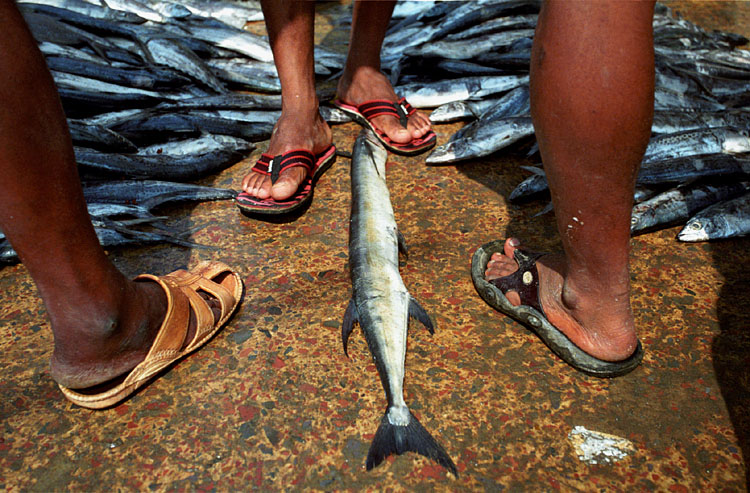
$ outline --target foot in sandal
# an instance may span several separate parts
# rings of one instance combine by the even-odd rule
[[[239,275],[220,262],[203,262],[190,271],[179,270],[165,276],[139,275],[133,285],[152,295],[151,314],[133,325],[127,316],[121,317],[121,323],[113,324],[111,333],[103,346],[107,351],[101,351],[94,357],[82,358],[77,354],[71,358],[57,347],[51,361],[52,374],[66,398],[80,406],[95,409],[109,407],[117,404],[151,381],[162,370],[204,345],[226,322],[239,304],[243,287]],[[129,344],[131,348],[107,355],[108,350],[117,347],[126,348]],[[159,312],[163,313],[158,324],[154,322]]]

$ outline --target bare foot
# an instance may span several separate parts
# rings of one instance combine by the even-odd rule
[[[331,145],[332,137],[330,128],[320,115],[316,105],[314,110],[283,110],[281,116],[275,126],[266,153],[275,156],[296,149],[304,149],[309,150],[314,154],[322,152]],[[247,174],[242,181],[242,190],[252,196],[262,200],[270,198],[277,200],[283,200],[292,196],[297,190],[307,175],[307,171],[301,166],[288,168],[281,173],[276,183],[272,185],[270,176],[254,172]]]
[[[70,389],[85,389],[98,392],[109,386],[114,386],[145,358],[153,343],[166,314],[167,300],[163,289],[156,282],[130,282],[127,289],[131,291],[124,299],[123,305],[116,316],[101,316],[100,307],[93,307],[89,310],[79,311],[75,321],[85,336],[76,341],[55,341],[55,349],[50,361],[51,376],[58,383]],[[200,290],[201,295],[207,301],[213,312],[215,322],[222,315],[219,301]],[[196,317],[191,313],[188,332],[184,345],[188,344],[194,337],[197,325]]]
[[[352,74],[345,71],[338,83],[337,92],[337,99],[352,105],[359,105],[370,100],[384,99],[396,103],[399,99],[387,78],[380,72],[370,67],[360,67]],[[397,117],[386,115],[379,116],[372,119],[373,125],[385,132],[388,137],[396,143],[405,144],[426,134],[431,128],[431,124],[427,116],[418,111],[409,116],[407,128],[403,128]]]
[[[540,302],[549,322],[561,331],[580,348],[592,356],[607,361],[622,361],[633,353],[637,345],[637,340],[632,312],[631,313],[628,287],[613,289],[612,284],[604,280],[590,280],[582,289],[572,285],[567,275],[566,262],[564,255],[546,255],[535,262],[539,275]],[[519,269],[512,253],[520,246],[520,241],[515,238],[509,238],[504,244],[504,253],[493,253],[484,275],[488,281],[509,275]],[[521,302],[519,295],[513,291],[507,291],[506,296],[513,305],[518,306]]]

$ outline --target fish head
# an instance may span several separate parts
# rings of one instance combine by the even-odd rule
[[[708,241],[710,238],[710,234],[713,228],[711,222],[696,218],[694,218],[688,222],[678,235],[679,241],[691,242]]]
[[[742,130],[735,132],[728,136],[722,146],[722,151],[728,153],[741,153],[750,151],[750,133],[746,130]]]

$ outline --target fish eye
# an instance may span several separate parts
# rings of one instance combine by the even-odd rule
[[[702,224],[699,222],[695,222],[690,225],[691,229],[696,230],[700,229],[702,228]]]

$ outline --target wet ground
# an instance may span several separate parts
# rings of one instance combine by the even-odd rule
[[[400,271],[406,286],[437,323],[434,336],[415,324],[408,338],[406,400],[422,423],[442,443],[458,467],[459,479],[415,453],[391,458],[368,473],[363,463],[385,406],[381,386],[361,331],[353,333],[346,358],[340,340],[341,321],[350,293],[347,253],[349,209],[349,160],[341,157],[319,182],[311,208],[294,222],[270,223],[244,218],[230,201],[166,208],[176,227],[203,226],[191,239],[212,248],[190,250],[166,245],[109,252],[112,259],[126,274],[162,273],[206,259],[221,259],[238,268],[246,283],[246,295],[237,316],[210,343],[124,403],[106,411],[87,411],[64,400],[48,373],[53,338],[31,278],[22,265],[0,268],[0,315],[2,363],[0,370],[0,487],[11,491],[208,490],[228,491],[267,490],[545,491],[549,490],[658,491],[746,491],[750,453],[749,315],[750,255],[749,239],[697,244],[678,243],[675,227],[632,239],[633,308],[646,355],[642,365],[631,374],[610,381],[584,376],[554,357],[532,334],[486,305],[475,292],[469,274],[470,258],[478,245],[514,234],[543,251],[559,248],[551,214],[533,217],[546,203],[510,205],[506,196],[527,175],[518,165],[531,163],[502,156],[455,166],[426,168],[421,158],[388,157],[388,181],[396,216],[411,253]],[[666,2],[698,25],[750,35],[750,4],[742,2],[691,2],[680,0]],[[631,445],[623,458],[581,458],[571,433],[577,427],[626,439]],[[341,4],[320,4],[319,39],[329,43],[343,32],[337,25]],[[237,187],[261,152],[203,183]],[[334,127],[334,140],[341,150],[350,150],[360,127],[348,124]],[[440,144],[459,126],[436,126]]]

